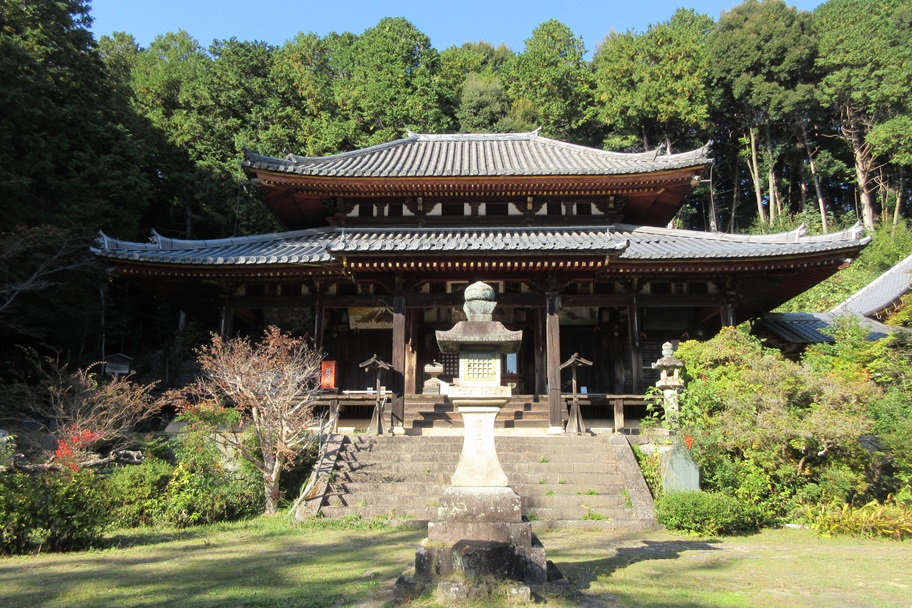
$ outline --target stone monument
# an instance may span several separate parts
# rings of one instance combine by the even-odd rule
[[[435,584],[446,599],[477,596],[491,580],[506,582],[513,592],[528,596],[533,588],[539,588],[548,582],[548,567],[544,548],[531,531],[531,523],[523,520],[520,496],[511,489],[498,457],[494,441],[494,421],[501,408],[510,401],[511,387],[501,385],[501,356],[519,349],[523,332],[509,330],[493,319],[495,292],[489,285],[478,281],[466,289],[464,309],[468,320],[459,322],[450,330],[436,332],[441,352],[458,354],[460,374],[450,387],[448,397],[464,420],[464,438],[461,455],[449,486],[439,501],[437,519],[428,524],[428,537],[416,550],[414,583],[400,578],[398,590]]]

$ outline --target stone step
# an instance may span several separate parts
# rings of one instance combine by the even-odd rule
[[[503,450],[498,450],[498,455],[504,470],[526,471],[560,467],[565,468],[569,467],[574,471],[600,473],[610,473],[614,464],[606,461],[603,455],[594,453],[580,453],[572,451],[540,451],[533,453]],[[447,447],[434,451],[399,452],[394,455],[375,456],[370,452],[341,452],[337,461],[341,463],[367,462],[379,464],[393,460],[398,463],[438,463],[453,466],[458,462],[460,450]]]
[[[629,502],[623,475],[614,459],[615,450],[607,437],[579,436],[542,437],[520,436],[498,436],[495,440],[502,467],[512,488],[522,497],[523,511],[531,520],[550,526],[570,522],[577,527],[610,528],[637,521],[636,514],[626,506]],[[356,515],[369,520],[376,518],[421,524],[437,517],[437,504],[450,482],[462,449],[463,436],[354,436],[345,441],[336,464],[337,468],[322,509],[326,517]]]
[[[529,509],[529,518],[537,521],[556,520],[628,521],[632,519],[632,510],[625,508],[594,506],[581,506],[577,507],[543,508]]]
[[[620,496],[624,485],[618,481],[614,483],[598,483],[550,485],[546,484],[511,484],[511,488],[518,494],[522,496],[537,496],[554,495],[577,496]],[[410,494],[419,495],[431,494],[436,495],[442,494],[449,485],[449,474],[447,474],[446,481],[440,482],[429,480],[424,477],[396,483],[396,493],[406,495]],[[360,493],[379,491],[389,492],[385,483],[365,480],[340,480],[337,476],[331,487],[335,491],[339,492]]]
[[[521,495],[525,495],[520,489],[536,485],[535,494],[544,494],[550,490],[556,493],[565,490],[573,494],[580,492],[584,493],[609,484],[621,487],[622,481],[618,478],[594,479],[591,475],[577,474],[553,474],[549,475],[507,474],[509,485]],[[357,471],[338,471],[335,476],[335,483],[373,483],[382,485],[388,493],[395,490],[387,484],[414,483],[450,485],[453,471],[446,471],[417,474],[405,469],[399,472]]]
[[[382,520],[407,521],[414,520],[425,524],[435,518],[437,514],[437,508],[413,508],[409,509],[378,507],[351,508],[343,506],[323,506],[321,512],[325,518],[338,518],[353,515],[357,515],[364,519],[371,520],[375,519]]]

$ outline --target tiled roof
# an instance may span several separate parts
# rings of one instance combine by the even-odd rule
[[[824,332],[831,326],[840,314],[830,312],[826,313],[766,313],[758,323],[760,329],[775,336],[781,341],[792,344],[804,344],[827,343],[833,342],[833,338]],[[859,317],[859,321],[868,331],[868,340],[876,340],[888,336],[893,328],[873,320],[863,317]]]
[[[283,158],[273,158],[246,151],[243,166],[250,169],[290,173],[318,177],[427,177],[609,175],[635,174],[703,166],[711,162],[705,147],[691,152],[667,155],[657,151],[637,154],[611,152],[558,141],[543,137],[536,132],[508,134],[459,134],[439,135],[410,133],[406,138],[358,150],[322,157],[307,157],[290,154]]]
[[[620,259],[625,260],[672,260],[695,259],[756,258],[791,256],[837,250],[867,242],[871,239],[863,237],[863,230],[859,224],[844,231],[822,235],[808,236],[803,226],[786,233],[763,235],[749,235],[692,231],[642,226],[637,227],[617,225],[614,237],[628,240],[630,244]]]
[[[162,264],[211,265],[305,264],[331,263],[333,259],[324,246],[330,231],[318,229],[277,234],[209,240],[183,240],[167,238],[154,232],[149,243],[138,243],[116,240],[101,233],[93,252],[102,257],[117,260]]]
[[[867,242],[858,227],[822,236],[806,236],[801,230],[775,235],[739,235],[623,225],[603,227],[538,227],[454,228],[417,227],[401,228],[324,228],[259,236],[202,241],[185,241],[165,238],[155,234],[150,243],[129,243],[101,235],[95,254],[109,259],[160,264],[214,265],[287,264],[325,264],[342,255],[455,253],[535,255],[621,252],[620,260],[651,261],[767,258],[825,252],[860,246]]]
[[[886,309],[899,300],[900,297],[909,291],[912,278],[912,255],[910,255],[872,282],[835,307],[831,312],[850,312],[864,316],[874,315]]]

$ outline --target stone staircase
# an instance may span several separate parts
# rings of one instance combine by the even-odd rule
[[[495,437],[498,454],[511,487],[522,497],[523,513],[537,529],[555,527],[640,528],[655,526],[651,498],[624,436],[512,436]],[[319,509],[324,516],[333,518],[355,515],[368,519],[379,518],[421,525],[436,518],[437,501],[449,484],[462,447],[462,436],[385,436],[373,437],[354,435],[341,438],[334,470]]]
[[[463,428],[462,418],[455,410],[455,406],[447,400],[438,396],[414,395],[405,404],[405,419],[410,429],[438,429]],[[549,415],[547,399],[536,399],[529,395],[518,395],[512,397],[509,403],[503,407],[495,422],[495,428],[536,428],[545,429],[548,427]]]

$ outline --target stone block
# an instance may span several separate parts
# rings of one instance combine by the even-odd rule
[[[505,542],[520,546],[531,547],[531,524],[527,522],[428,522],[428,541],[453,544],[464,540]]]
[[[474,523],[503,522],[522,522],[522,510],[521,497],[509,487],[456,487],[450,486],[441,497],[438,504],[438,517],[440,522],[467,522]]]
[[[660,464],[663,486],[666,491],[694,491],[700,489],[699,480],[699,470],[698,466],[684,447],[678,445],[673,449],[663,453],[660,460]]]

